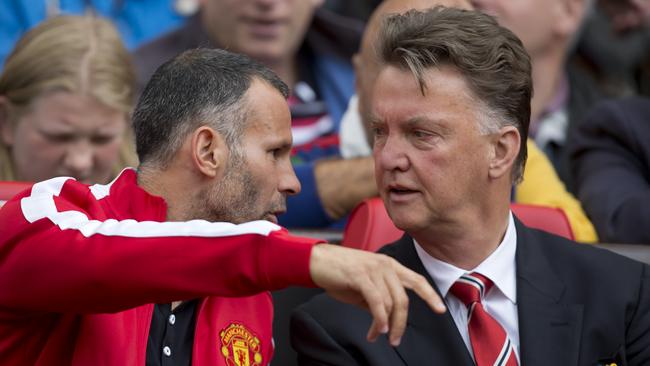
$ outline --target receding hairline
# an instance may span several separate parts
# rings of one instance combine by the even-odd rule
[[[392,15],[405,13],[410,10],[424,10],[438,6],[452,7],[463,9],[473,9],[470,3],[466,0],[383,0],[377,7],[371,15],[366,25],[358,54],[364,58],[364,61],[372,61],[367,57],[371,57],[375,60],[380,59],[375,51],[375,47],[380,31],[384,19]]]
[[[239,137],[242,138],[244,131],[249,127],[249,119],[251,113],[257,104],[256,101],[251,94],[253,89],[257,87],[263,87],[270,91],[273,94],[278,96],[285,103],[287,103],[287,97],[271,83],[267,80],[257,75],[251,78],[249,86],[243,94],[238,102],[238,108],[243,115],[242,122],[244,125],[240,127],[242,132]],[[287,105],[287,109],[289,109],[288,104]]]

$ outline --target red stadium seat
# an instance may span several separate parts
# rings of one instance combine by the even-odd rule
[[[384,245],[398,239],[403,235],[403,231],[395,227],[384,206],[383,201],[379,198],[373,198],[362,201],[352,212],[349,217],[343,234],[342,245],[349,247],[371,251],[375,251]]]
[[[32,183],[23,182],[7,181],[0,181],[0,206],[1,206],[15,195],[22,191],[31,187]]]
[[[350,215],[343,236],[342,245],[365,250],[375,251],[384,245],[400,238],[403,232],[394,226],[380,198],[372,198],[364,201],[355,208]],[[570,239],[574,238],[567,217],[561,209],[539,206],[519,204],[511,204],[512,211],[525,225],[552,233]]]
[[[574,236],[568,218],[562,209],[558,208],[543,206],[513,203],[510,208],[520,221],[529,227],[545,231],[574,241]]]

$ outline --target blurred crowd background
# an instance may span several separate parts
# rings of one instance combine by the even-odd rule
[[[186,49],[198,47],[221,47],[248,55],[272,68],[289,86],[294,147],[292,160],[302,186],[301,194],[289,198],[288,213],[279,220],[289,228],[343,228],[348,212],[363,200],[377,195],[370,156],[372,140],[364,114],[373,75],[372,44],[362,37],[365,25],[380,0],[16,0],[0,2],[0,180],[36,181],[59,175],[70,175],[91,183],[108,183],[123,167],[137,165],[128,120],[139,93],[157,66]],[[523,182],[513,189],[512,202],[558,207],[566,213],[578,242],[650,243],[650,102],[650,0],[523,0],[515,2],[507,0],[457,1],[461,5],[487,12],[520,37],[532,58],[535,94],[533,98],[529,146],[530,156]],[[59,15],[84,15],[105,21],[55,20]]]

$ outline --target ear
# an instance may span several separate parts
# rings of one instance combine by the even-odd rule
[[[556,33],[564,38],[571,39],[578,30],[583,20],[586,10],[586,0],[556,0],[555,25],[555,29]]]
[[[207,126],[201,126],[193,132],[191,139],[191,145],[192,161],[195,167],[205,176],[211,178],[216,178],[222,173],[226,166],[228,159],[229,150],[222,136],[215,130]]]
[[[10,108],[11,106],[9,100],[4,96],[0,95],[0,140],[7,146],[13,145],[14,137],[14,125],[10,118]]]
[[[508,174],[512,171],[512,167],[519,153],[521,145],[519,131],[513,126],[505,126],[500,129],[499,132],[494,135],[491,148],[493,149],[489,163],[489,178],[496,179]]]

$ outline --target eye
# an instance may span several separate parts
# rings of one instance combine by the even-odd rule
[[[380,138],[386,136],[387,133],[385,128],[384,128],[380,126],[375,126],[371,128],[371,132],[375,139],[376,138]]]
[[[415,128],[411,130],[411,135],[416,138],[420,139],[424,139],[433,137],[438,135],[435,132],[418,128]]]
[[[414,129],[409,131],[410,139],[415,146],[423,148],[430,148],[439,144],[442,138],[440,134],[430,130]]]
[[[280,159],[285,152],[285,149],[283,148],[276,148],[268,150],[268,154],[275,160],[276,160]]]
[[[441,136],[439,134],[435,132],[430,130],[418,129],[414,129],[410,131],[411,136],[416,139],[421,140],[425,140],[427,141],[438,138]]]
[[[427,132],[420,130],[415,130],[413,131],[412,132],[413,136],[417,138],[425,138],[431,136],[431,134]]]
[[[75,139],[75,135],[70,133],[43,133],[44,137],[51,142],[56,143],[67,143],[72,141]]]
[[[98,136],[93,136],[91,139],[91,143],[97,145],[103,145],[108,143],[114,140],[115,136],[111,135],[96,135]]]

